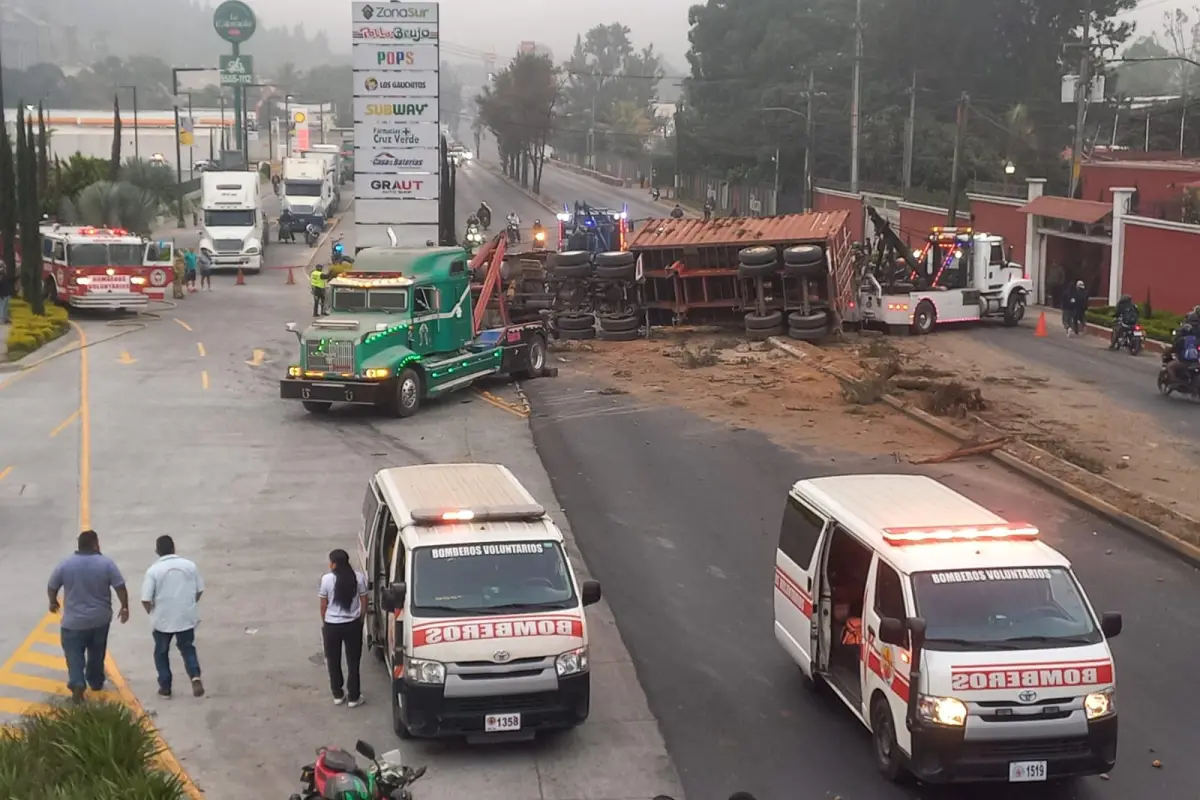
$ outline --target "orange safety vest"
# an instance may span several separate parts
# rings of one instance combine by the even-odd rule
[[[860,617],[851,617],[845,622],[842,637],[842,645],[861,645],[862,641],[862,622]]]

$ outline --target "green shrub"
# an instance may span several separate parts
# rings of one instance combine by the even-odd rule
[[[157,766],[160,745],[153,729],[124,704],[104,701],[52,707],[49,711],[25,716],[17,726],[0,734],[0,797],[24,800],[180,800],[186,796],[181,780]]]
[[[1173,342],[1173,333],[1184,318],[1180,315],[1160,311],[1156,313],[1143,304],[1140,309],[1140,322],[1148,339],[1168,343]],[[1115,308],[1110,306],[1090,309],[1086,312],[1086,320],[1091,323],[1111,328],[1114,322]]]
[[[6,343],[9,360],[18,359],[39,348],[48,342],[60,337],[69,330],[69,323],[66,309],[49,303],[45,307],[45,315],[41,316],[35,315],[27,302],[15,298],[11,305],[11,324]]]

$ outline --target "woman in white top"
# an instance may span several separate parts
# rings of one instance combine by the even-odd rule
[[[339,705],[348,700],[349,707],[355,707],[363,703],[360,691],[360,667],[363,645],[363,617],[367,604],[367,583],[365,575],[352,569],[347,551],[336,549],[329,553],[330,571],[322,577],[319,590],[324,649],[334,703]],[[344,681],[342,666],[342,651],[344,647],[345,651],[348,679]]]

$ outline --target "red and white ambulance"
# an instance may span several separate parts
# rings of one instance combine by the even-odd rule
[[[66,226],[57,224],[41,226],[44,297],[61,305],[78,308],[109,310],[136,310],[145,307],[152,300],[162,300],[173,279],[174,246],[169,242],[150,242],[125,230],[115,228]]]
[[[1114,662],[1107,642],[1122,631],[1120,614],[1096,615],[1066,557],[1039,540],[1035,527],[1007,521],[933,479],[921,475],[837,475],[800,481],[791,488],[784,513],[775,568],[774,613],[776,639],[799,666],[810,685],[824,685],[872,731],[877,768],[891,781],[908,772],[927,782],[1045,782],[1108,772],[1115,765],[1117,733]]]

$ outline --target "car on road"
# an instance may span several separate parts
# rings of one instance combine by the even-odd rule
[[[1117,739],[1116,672],[1108,642],[1123,628],[1120,614],[1096,615],[1065,557],[1038,539],[1038,530],[1026,524],[1009,522],[931,478],[917,475],[845,475],[798,481],[788,493],[776,559],[774,602],[775,635],[812,686],[825,686],[872,731],[877,768],[890,781],[909,773],[928,783],[973,782],[1036,783],[1106,773],[1115,765]]]

